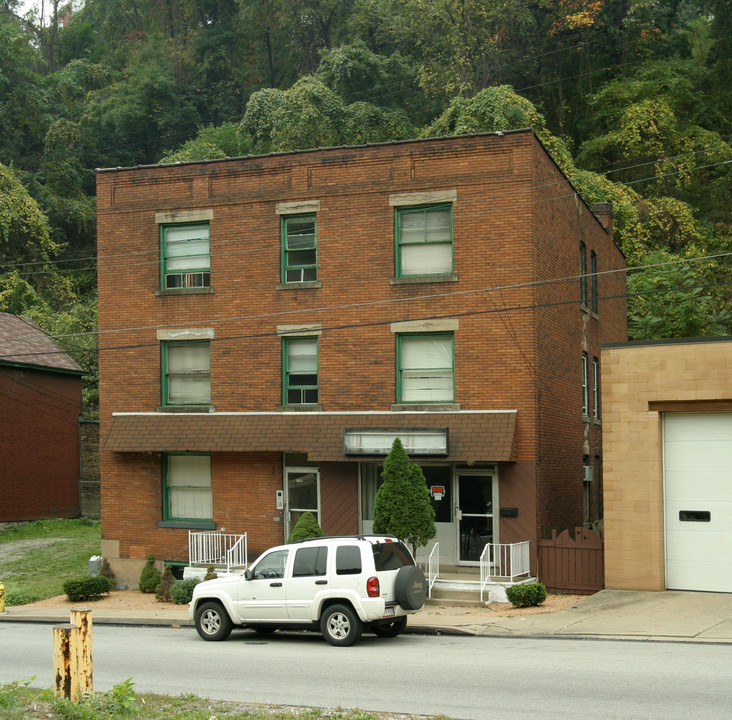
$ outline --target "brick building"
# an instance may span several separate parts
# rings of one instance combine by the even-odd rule
[[[103,552],[119,577],[135,582],[147,553],[169,562],[186,562],[188,529],[248,533],[250,555],[284,540],[300,513],[311,509],[329,535],[369,531],[380,465],[396,435],[423,469],[434,498],[442,565],[475,565],[484,543],[530,541],[533,559],[539,536],[601,518],[601,423],[599,400],[599,343],[626,340],[624,257],[613,241],[611,208],[586,206],[531,130],[285,153],[223,160],[98,171],[98,220]]]
[[[77,517],[80,513],[79,479],[80,465],[79,421],[82,411],[81,367],[74,361],[30,319],[6,313],[0,313],[0,457],[2,461],[0,472],[0,521],[27,521],[44,518]]]

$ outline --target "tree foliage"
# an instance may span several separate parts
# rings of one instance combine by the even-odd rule
[[[373,529],[375,533],[393,535],[399,539],[410,544],[416,553],[416,547],[426,545],[428,540],[436,536],[435,517],[424,475],[419,465],[411,463],[400,439],[396,438],[390,451],[385,460],[382,474],[383,482],[376,494],[374,502]]]
[[[322,530],[315,517],[312,513],[308,511],[302,514],[297,521],[288,538],[287,542],[292,543],[301,540],[310,538],[325,537],[327,534]]]
[[[96,306],[94,167],[190,161],[327,146],[532,127],[587,202],[612,202],[615,215],[615,237],[631,265],[629,315],[631,337],[643,338],[732,331],[724,308],[729,304],[732,203],[732,5],[726,0],[343,0],[88,0],[76,4],[69,25],[63,28],[33,13],[21,19],[19,2],[0,3],[0,118],[6,131],[0,134],[0,308],[30,315],[48,332],[57,332],[87,370],[88,400],[95,398],[94,347],[88,339]]]

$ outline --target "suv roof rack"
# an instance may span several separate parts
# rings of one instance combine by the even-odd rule
[[[299,544],[313,541],[326,540],[351,539],[358,540],[374,540],[384,538],[393,538],[394,542],[399,540],[394,536],[385,534],[378,534],[373,533],[369,534],[344,535],[332,536],[329,535],[298,539],[289,544]]]

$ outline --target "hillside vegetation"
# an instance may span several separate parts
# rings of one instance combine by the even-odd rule
[[[533,127],[587,202],[612,201],[616,215],[616,237],[634,270],[629,277],[629,326],[632,339],[729,334],[730,269],[732,202],[732,4],[725,0],[246,0],[76,0],[66,28],[48,20],[62,14],[66,6],[56,0],[43,25],[34,14],[21,18],[18,0],[0,0],[0,191],[0,311],[31,315],[90,372],[85,390],[85,413],[93,415],[96,405],[96,347],[95,168],[214,158],[346,144]]]

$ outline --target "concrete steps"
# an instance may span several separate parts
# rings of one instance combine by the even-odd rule
[[[447,573],[438,577],[433,587],[426,604],[449,606],[480,606],[490,602],[508,602],[506,595],[506,587],[520,583],[502,582],[491,582],[487,584],[483,592],[483,602],[481,602],[480,580],[478,574],[466,573]],[[526,578],[521,580],[521,583],[535,582],[536,578]]]

